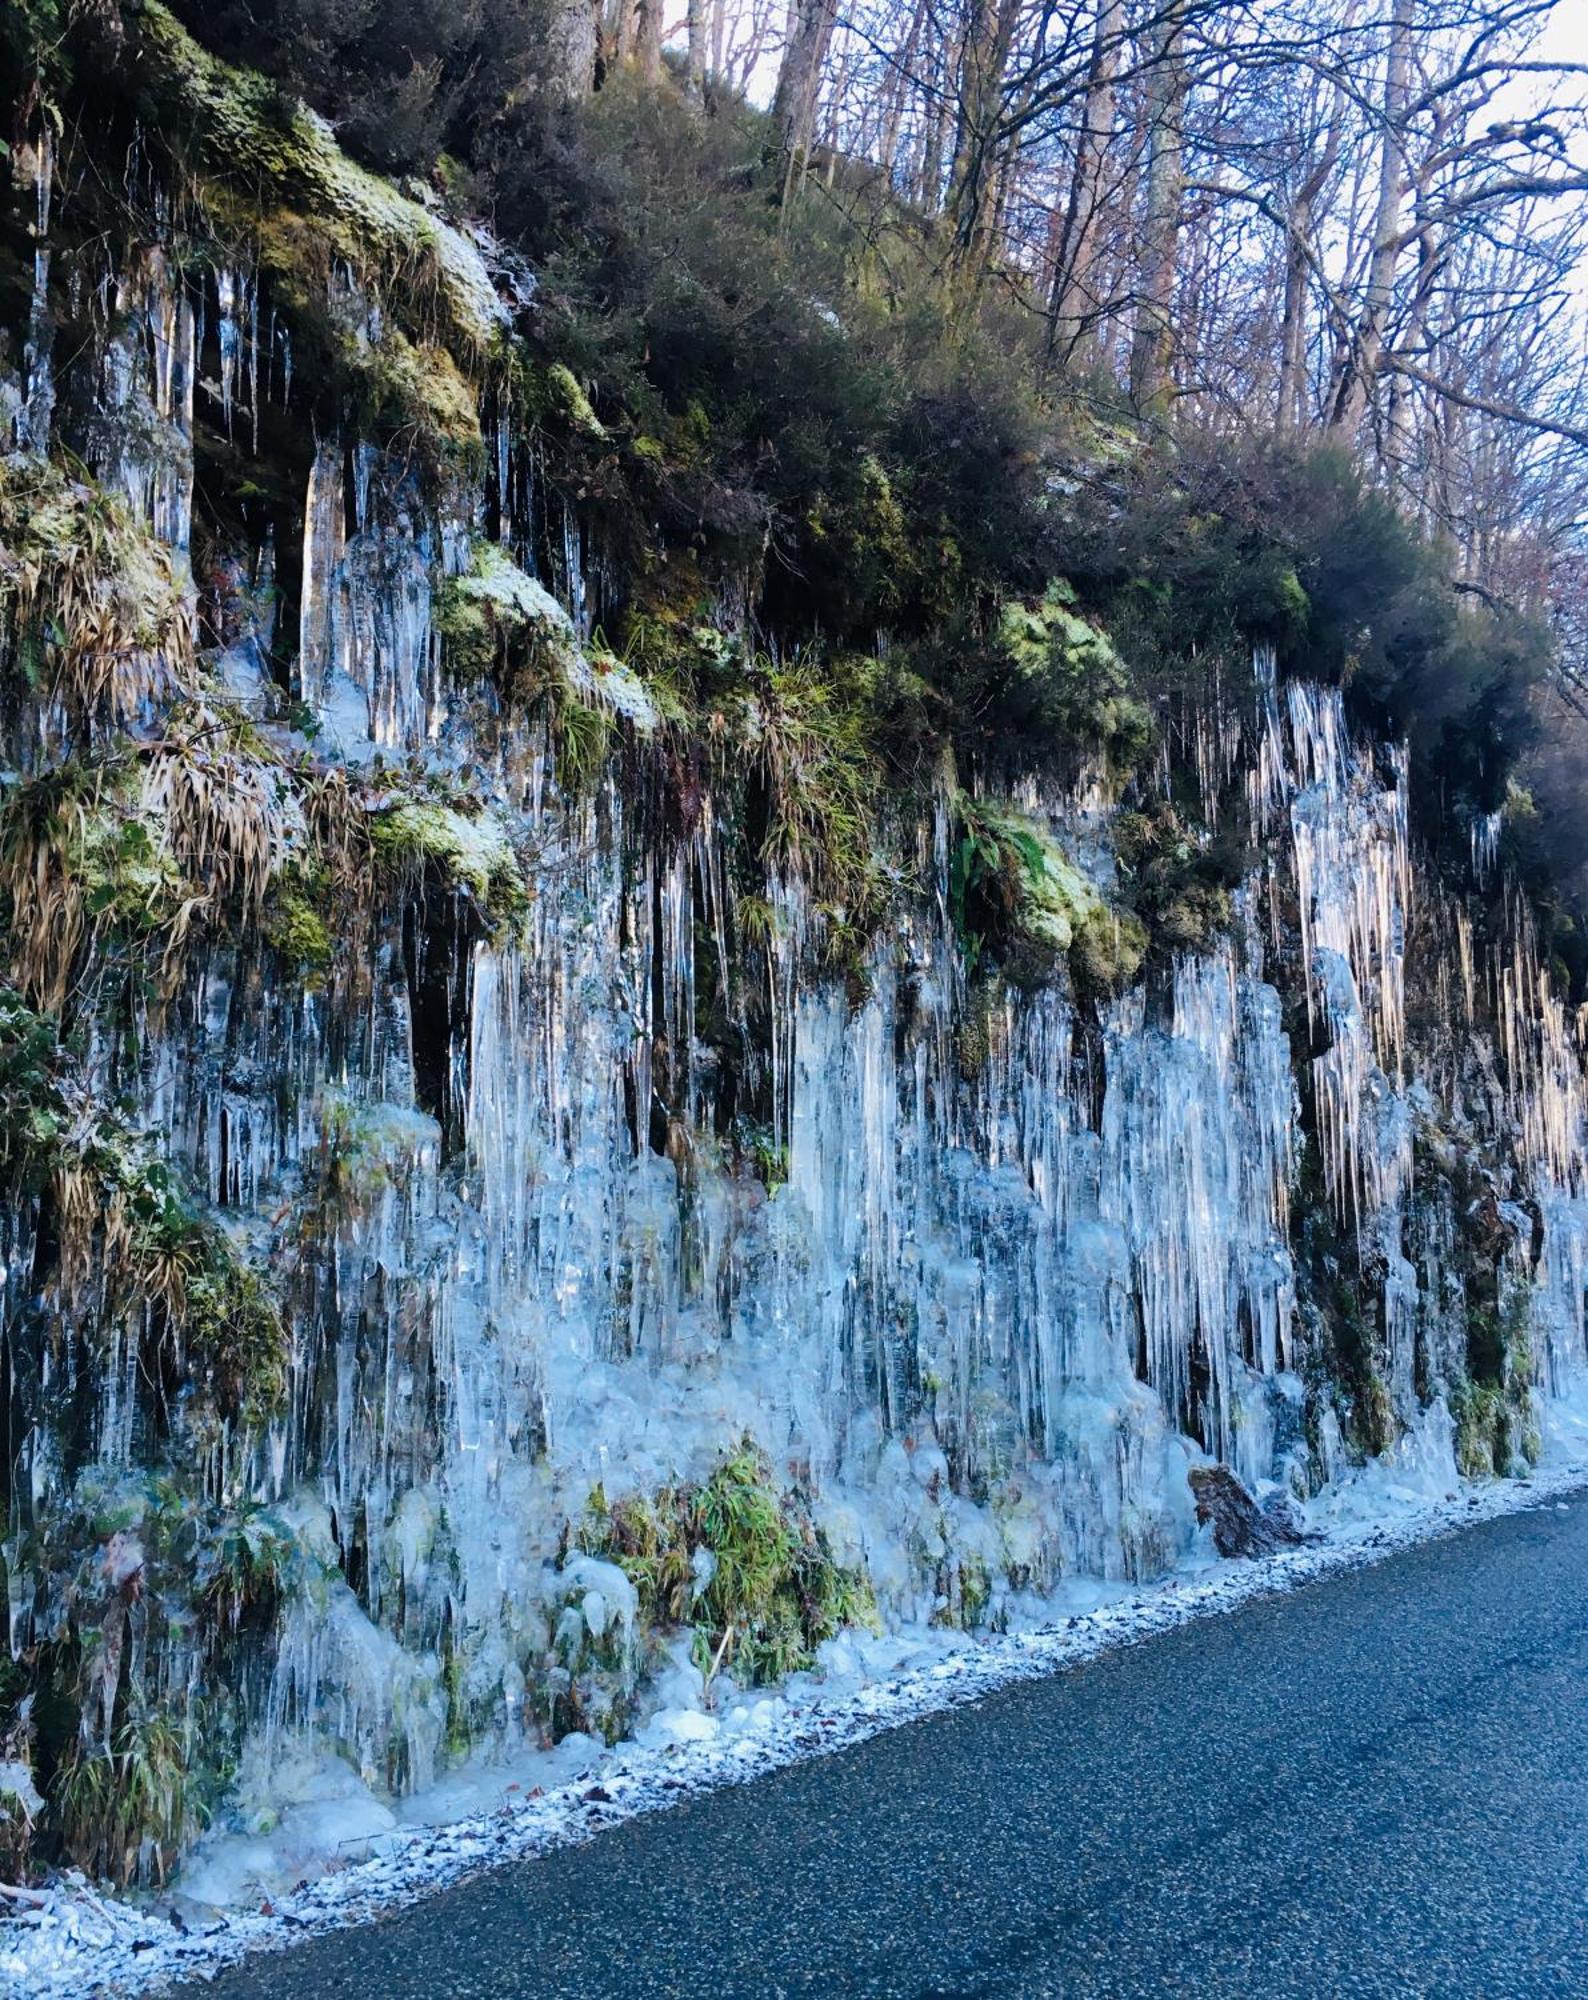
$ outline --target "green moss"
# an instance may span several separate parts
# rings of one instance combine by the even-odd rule
[[[496,675],[509,698],[521,704],[549,688],[567,690],[577,681],[582,663],[569,616],[543,586],[517,566],[499,545],[483,540],[475,542],[468,571],[442,580],[435,591],[433,616],[444,647],[448,670],[463,683]]]
[[[1233,916],[1232,891],[1247,871],[1251,858],[1240,841],[1227,836],[1216,841],[1197,829],[1172,802],[1164,800],[1119,814],[1113,830],[1122,890],[1144,925],[1150,948],[1166,959],[1178,954],[1205,952],[1229,931]]]
[[[70,1134],[52,1138],[44,1162],[54,1187],[62,1263],[78,1271],[109,1265],[100,1287],[106,1310],[141,1327],[144,1338],[166,1350],[166,1362],[195,1396],[193,1408],[255,1431],[278,1412],[286,1394],[291,1339],[270,1284],[216,1220],[198,1207],[165,1162],[112,1112],[78,1100]]]
[[[413,330],[427,322],[462,354],[483,354],[499,343],[504,319],[488,271],[470,239],[345,155],[327,124],[262,76],[233,67],[208,54],[159,0],[144,0],[132,20],[124,59],[131,76],[159,117],[158,128],[191,150],[214,192],[227,190],[235,207],[254,221],[264,257],[301,276],[306,260],[327,270],[337,257],[386,294],[388,305],[407,309]]]
[[[1098,999],[1109,998],[1127,990],[1136,981],[1149,949],[1150,939],[1146,926],[1134,912],[1125,908],[1109,908],[1090,914],[1077,930],[1070,952],[1070,966],[1079,988]]]
[[[1059,581],[1038,604],[1010,604],[1004,610],[998,635],[1007,667],[1020,685],[1022,707],[1032,715],[1038,728],[1051,731],[1060,742],[1103,751],[1114,773],[1121,777],[1137,767],[1149,752],[1155,735],[1151,712],[1133,690],[1130,674],[1107,636],[1071,610],[1073,591]]]
[[[1400,1427],[1390,1389],[1377,1369],[1368,1368],[1353,1395],[1351,1406],[1352,1430],[1367,1456],[1378,1457],[1390,1449],[1399,1434]]]
[[[1450,1394],[1450,1406],[1456,1429],[1455,1453],[1458,1470],[1467,1478],[1504,1477],[1510,1469],[1510,1418],[1503,1392],[1498,1387],[1467,1382],[1458,1385]]]
[[[1010,806],[974,800],[961,793],[955,804],[957,830],[950,871],[950,906],[961,945],[974,970],[989,953],[1013,981],[1025,987],[1045,982],[1065,958],[1078,985],[1097,996],[1119,991],[1135,979],[1146,950],[1146,930],[1130,911],[1112,909],[1085,875],[1068,859],[1045,828]]]
[[[149,0],[131,16],[125,43],[116,53],[117,70],[137,91],[149,130],[164,136],[186,172],[192,193],[228,249],[241,248],[273,282],[276,298],[338,363],[373,423],[434,457],[479,450],[477,378],[505,342],[505,318],[485,263],[471,238],[345,155],[327,124],[263,76],[225,64],[204,50],[159,0]],[[376,312],[344,297],[347,273]]]
[[[545,380],[546,400],[549,408],[569,428],[595,440],[605,440],[609,434],[597,416],[585,390],[571,370],[564,363],[556,362],[546,370]]]
[[[438,455],[454,448],[466,452],[480,445],[478,388],[467,378],[448,349],[433,342],[414,342],[397,328],[386,328],[361,363],[367,386],[368,417],[382,432],[397,432],[422,420],[430,450]]]
[[[528,895],[516,854],[498,822],[483,810],[469,810],[436,797],[406,796],[379,805],[370,819],[370,837],[377,860],[393,871],[433,867],[452,888],[468,895],[491,924],[511,924],[520,920],[528,905]]]
[[[813,559],[825,571],[823,588],[873,606],[880,617],[897,612],[912,590],[920,563],[908,520],[887,473],[874,453],[867,451],[841,470],[847,475],[838,491],[817,493],[807,513],[805,527]]]
[[[265,935],[269,944],[284,960],[309,975],[320,975],[329,967],[333,956],[333,946],[329,928],[321,911],[306,887],[295,886],[278,890],[267,916]]]

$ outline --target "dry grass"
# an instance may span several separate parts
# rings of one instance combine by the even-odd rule
[[[153,704],[188,691],[195,682],[192,596],[165,549],[132,516],[121,500],[45,461],[15,455],[0,458],[0,624],[13,659],[79,739],[93,731],[122,729],[147,714]]]

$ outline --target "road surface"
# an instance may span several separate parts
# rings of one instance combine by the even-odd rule
[[[1588,1996],[1588,1497],[1499,1520],[1168,1635],[878,1737],[858,1747],[610,1829],[588,1845],[506,1867],[380,1922],[252,1961],[186,1993],[214,2000],[576,2000],[865,1995],[917,2000],[1046,1995],[1329,1996]]]

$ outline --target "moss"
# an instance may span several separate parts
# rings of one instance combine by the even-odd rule
[[[973,1631],[982,1623],[992,1597],[992,1579],[985,1560],[977,1553],[951,1554],[939,1568],[939,1593],[942,1601],[932,1623],[946,1628]]]
[[[950,907],[961,945],[974,970],[988,952],[1013,981],[1024,987],[1044,983],[1066,959],[1079,988],[1100,997],[1128,987],[1140,968],[1148,943],[1143,925],[1129,910],[1113,910],[1088,878],[1068,859],[1047,830],[1013,808],[961,796],[955,802],[957,833],[950,866]]]
[[[1215,840],[1199,829],[1170,801],[1161,801],[1119,814],[1115,823],[1115,847],[1123,890],[1146,929],[1150,948],[1163,958],[1209,950],[1228,930],[1233,920],[1232,891],[1245,874],[1251,859],[1240,841],[1227,837]]]
[[[289,1381],[290,1341],[280,1308],[262,1272],[240,1261],[226,1240],[217,1232],[209,1235],[200,1269],[186,1281],[180,1325],[189,1366],[201,1375],[221,1416],[238,1419],[246,1429],[258,1430],[284,1406]]]
[[[56,1288],[64,1311],[87,1312],[90,1301],[103,1338],[124,1321],[149,1345],[144,1365],[177,1381],[187,1393],[190,1416],[205,1410],[218,1420],[256,1431],[279,1410],[287,1389],[290,1337],[270,1284],[217,1221],[198,1206],[148,1141],[73,1083],[73,1116],[40,1149],[38,1167],[51,1181],[57,1240]]]
[[[569,616],[545,588],[516,565],[499,545],[482,540],[475,542],[468,570],[442,580],[435,591],[433,616],[445,650],[446,662],[455,679],[467,683],[495,674],[509,699],[520,705],[549,688],[566,689],[578,683],[582,669],[578,645]]]
[[[850,466],[842,468],[848,475],[839,493],[817,493],[806,515],[805,526],[813,560],[825,572],[820,587],[836,596],[873,606],[880,617],[895,613],[908,598],[916,578],[920,558],[911,537],[909,521],[884,467],[872,452],[866,451]]]
[[[377,861],[396,871],[433,867],[450,887],[469,896],[490,924],[511,924],[520,920],[528,905],[528,895],[516,854],[498,822],[483,810],[467,810],[435,796],[407,796],[378,805],[370,822],[370,836]]]
[[[132,81],[149,131],[164,134],[211,226],[231,254],[245,254],[272,282],[277,301],[337,363],[371,421],[432,458],[479,451],[478,385],[487,363],[504,345],[507,318],[475,241],[346,156],[326,122],[259,74],[233,67],[206,52],[159,0],[148,0],[129,19],[125,42],[113,52],[118,78]]]
[[[1049,730],[1060,741],[1103,752],[1115,776],[1124,776],[1140,764],[1151,748],[1155,733],[1151,712],[1133,690],[1130,674],[1107,636],[1073,611],[1073,592],[1060,581],[1037,603],[1015,603],[1005,607],[998,635],[1006,665],[1021,687],[1022,706],[1032,715],[1038,728]]]
[[[556,362],[546,370],[545,381],[546,399],[549,409],[569,428],[595,440],[606,440],[608,432],[597,416],[586,391],[571,370],[564,363]]]
[[[1091,913],[1077,930],[1070,954],[1070,966],[1079,988],[1097,999],[1111,998],[1128,989],[1137,979],[1151,943],[1147,928],[1133,910],[1116,908]]]
[[[1370,1457],[1378,1457],[1390,1449],[1399,1434],[1400,1427],[1390,1390],[1382,1375],[1370,1366],[1365,1372],[1351,1400],[1352,1429],[1363,1451]]]
[[[1504,1477],[1510,1469],[1510,1418],[1503,1393],[1499,1388],[1468,1381],[1457,1386],[1450,1394],[1451,1413],[1455,1423],[1455,1453],[1458,1470],[1466,1478]]]
[[[283,960],[311,976],[322,974],[332,962],[333,946],[328,924],[306,886],[294,886],[278,890],[267,916],[265,935],[268,942]]]
[[[413,342],[399,328],[385,328],[361,365],[367,386],[368,415],[375,427],[386,432],[399,432],[418,421],[423,423],[430,452],[439,456],[450,449],[468,451],[478,446],[481,440],[478,390],[459,367],[449,350],[432,342]]]
[[[265,262],[301,276],[306,262],[326,271],[339,258],[385,293],[389,305],[406,309],[412,330],[429,323],[436,334],[465,356],[484,354],[499,344],[504,314],[480,252],[469,238],[347,157],[327,124],[262,76],[230,66],[207,53],[158,0],[144,0],[130,24],[124,60],[162,130],[192,152],[213,193],[227,192],[232,213],[250,218]]]
[[[164,841],[160,818],[148,808],[128,767],[72,762],[10,787],[0,804],[0,885],[7,907],[11,976],[30,1003],[58,1013],[90,939],[129,946],[175,932],[202,897],[191,889]]]

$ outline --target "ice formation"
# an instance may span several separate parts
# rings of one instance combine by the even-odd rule
[[[758,885],[755,953],[724,814],[707,794],[681,822],[649,807],[655,703],[592,642],[606,586],[573,506],[541,486],[532,447],[500,422],[473,490],[427,491],[400,458],[350,434],[319,437],[304,478],[295,694],[315,724],[314,754],[372,793],[416,770],[454,786],[445,832],[460,880],[485,884],[507,853],[524,859],[529,907],[517,937],[462,922],[458,892],[375,914],[364,977],[349,997],[293,984],[238,946],[200,953],[132,1065],[109,1036],[93,1055],[102,1082],[240,1239],[280,1252],[283,1217],[318,1208],[298,1247],[289,1397],[248,1451],[212,1437],[200,1470],[207,1493],[260,1504],[300,1555],[274,1644],[241,1699],[248,1731],[235,1814],[375,1827],[464,1756],[510,1755],[537,1733],[536,1680],[594,1657],[619,1685],[639,1675],[635,1590],[623,1570],[566,1544],[595,1487],[614,1498],[701,1477],[750,1435],[896,1622],[1012,1621],[1067,1579],[1150,1579],[1193,1544],[1188,1465],[1212,1457],[1254,1487],[1308,1490],[1347,1464],[1315,1299],[1306,1313],[1295,1218],[1310,1147],[1339,1282],[1362,1302],[1387,1454],[1449,1478],[1467,1316],[1455,1194],[1417,1176],[1428,1134],[1461,1132],[1490,1164],[1499,1274],[1495,1306],[1542,1394],[1568,1396],[1583,1372],[1588,1255],[1582,1047],[1515,905],[1498,951],[1416,863],[1403,749],[1354,737],[1339,690],[1276,678],[1272,660],[1194,719],[1189,752],[1211,816],[1243,811],[1260,852],[1226,937],[1084,1018],[1065,986],[974,997],[948,905],[947,799],[915,839],[920,885],[869,959],[859,1002],[813,950],[824,920],[796,878],[774,871]],[[266,402],[291,398],[290,348],[252,273],[222,266],[197,287],[153,247],[109,278],[93,468],[182,563],[192,543],[194,398],[238,448],[251,448]],[[29,1555],[69,1497],[60,1436],[72,1412],[107,1490],[138,1461],[151,1422],[132,1341],[90,1382],[47,1349],[22,1398],[7,1554],[13,1648],[28,1642],[50,1586]],[[567,698],[602,706],[620,745],[589,790],[560,786],[548,726],[454,682],[437,613],[440,592],[467,580],[503,612],[553,633]],[[1067,792],[1024,787],[1019,803],[1108,888],[1114,803],[1092,776]],[[714,1012],[767,1074],[766,1170],[748,1171],[703,1021]],[[54,408],[45,301],[10,410],[11,449],[44,444]],[[1446,983],[1433,1028],[1413,1032],[1407,970],[1414,926]],[[244,629],[221,661],[263,700],[262,648]],[[48,135],[39,166],[38,287],[49,285]],[[1495,830],[1473,829],[1477,884],[1497,870]],[[484,270],[472,246],[455,253],[476,292]],[[7,1268],[31,1263],[12,1219]],[[345,1195],[323,1198],[333,1154]],[[177,1634],[166,1672],[190,1671]]]

